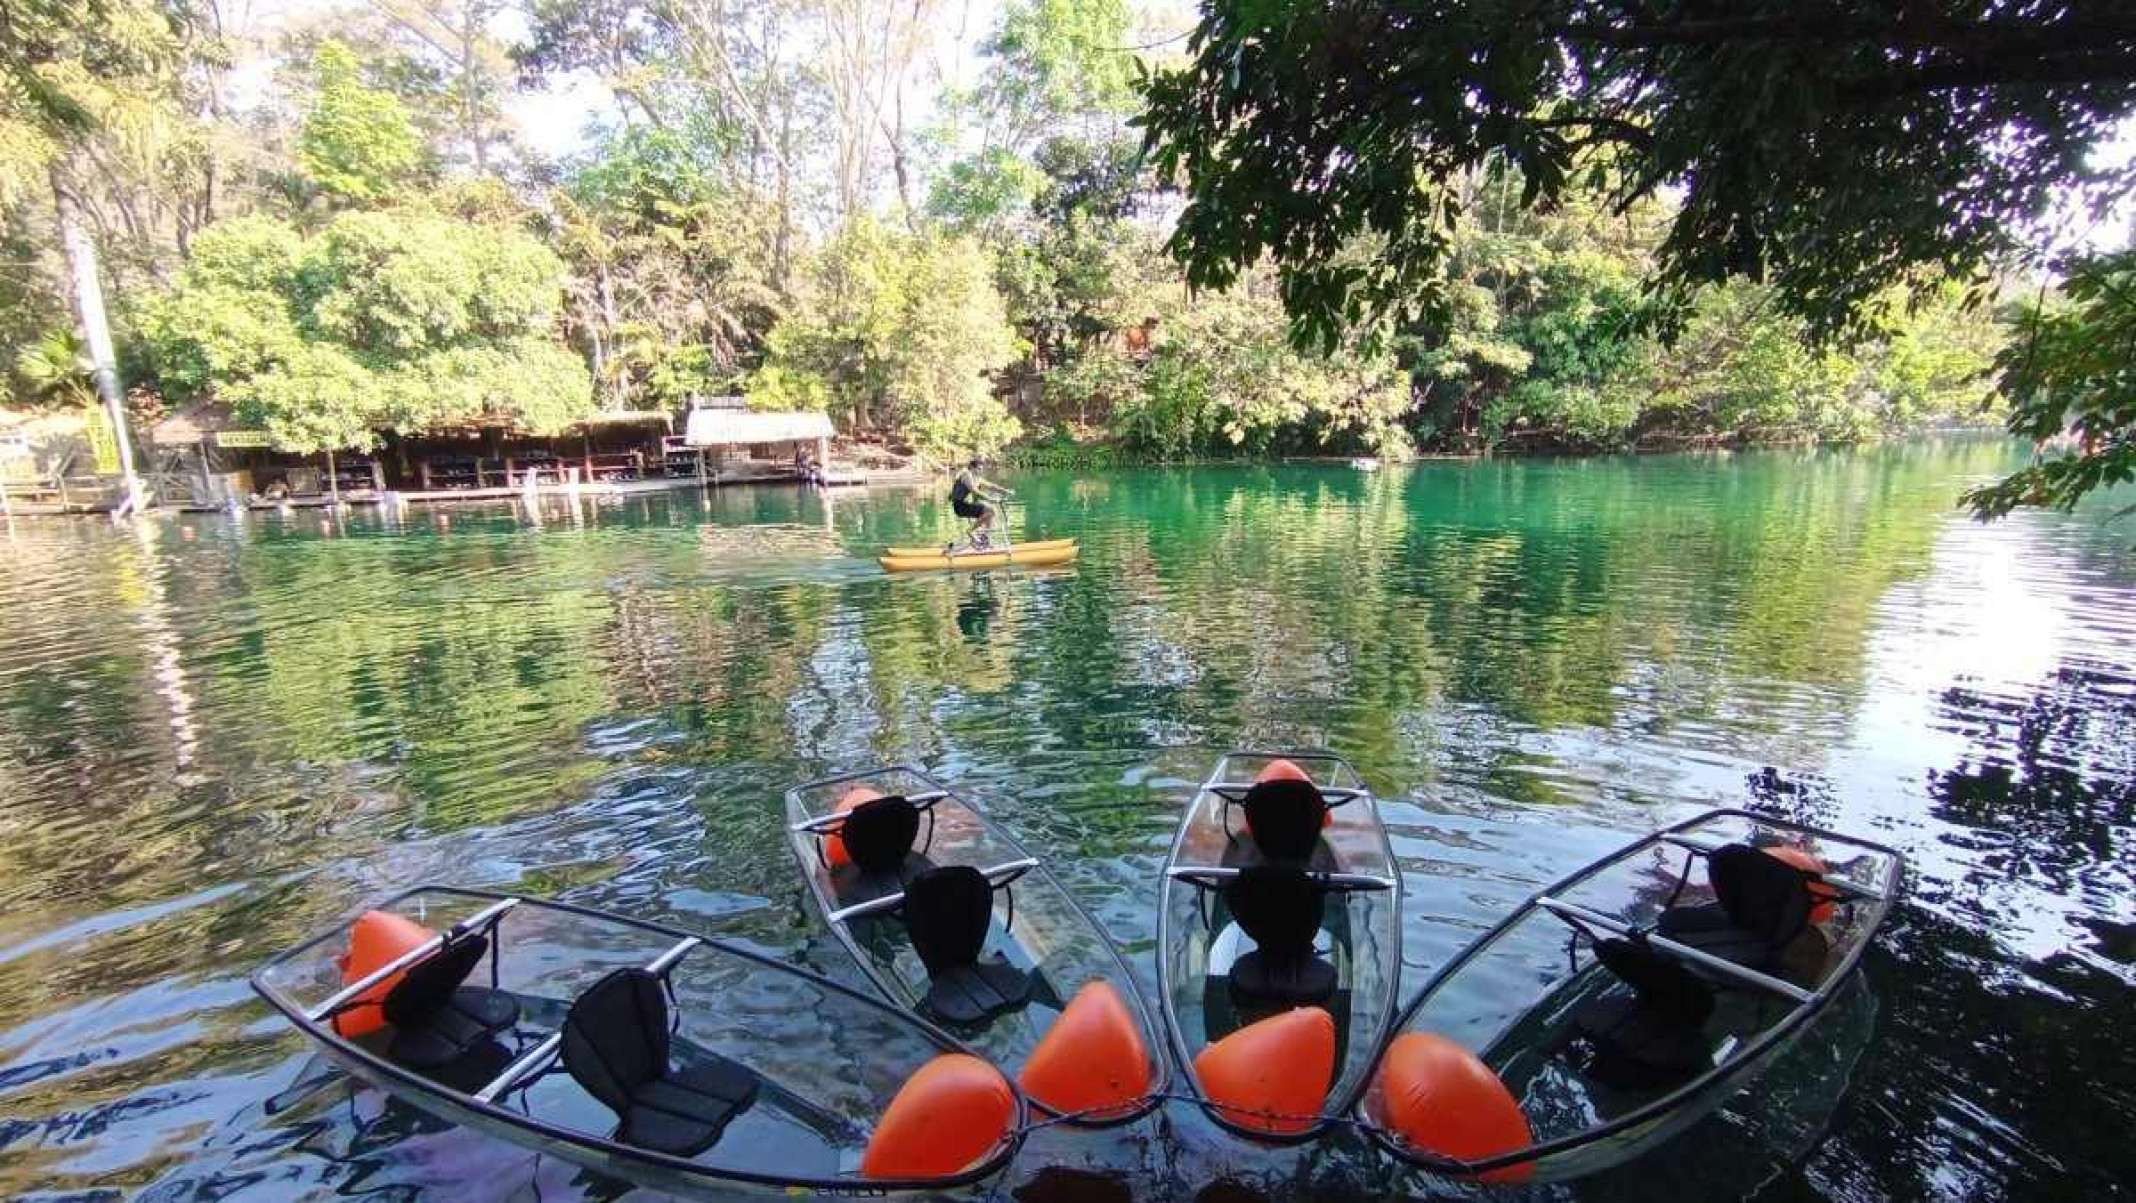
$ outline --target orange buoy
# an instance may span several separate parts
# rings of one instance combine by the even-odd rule
[[[1247,1025],[1206,1047],[1195,1057],[1194,1070],[1206,1097],[1217,1106],[1224,1119],[1237,1126],[1278,1135],[1298,1134],[1314,1128],[1332,1082],[1335,1065],[1335,1027],[1330,1013],[1317,1007],[1300,1007]]]
[[[929,1178],[953,1175],[979,1161],[1011,1135],[1017,1110],[1014,1092],[1000,1072],[981,1058],[961,1053],[943,1053],[919,1068],[902,1086],[885,1111],[862,1157],[861,1173],[874,1178]]]
[[[1530,1147],[1535,1142],[1525,1114],[1497,1074],[1466,1048],[1436,1033],[1413,1032],[1397,1037],[1383,1057],[1368,1110],[1376,1113],[1380,1122],[1414,1147],[1464,1161],[1473,1161]],[[1524,1162],[1477,1176],[1489,1183],[1519,1183],[1530,1177],[1532,1165]]]
[[[1256,784],[1279,780],[1293,780],[1312,784],[1312,780],[1308,774],[1294,762],[1285,758],[1278,758],[1270,761],[1255,777]],[[1333,822],[1332,812],[1324,809],[1321,824],[1323,828],[1331,826]]]
[[[407,917],[391,912],[371,910],[359,917],[351,928],[348,950],[338,960],[344,985],[360,979],[433,938],[436,934]],[[403,978],[406,970],[392,975],[364,993],[333,1018],[334,1029],[345,1037],[358,1037],[385,1027],[382,1000]]]
[[[1829,872],[1828,866],[1818,857],[1800,846],[1788,844],[1777,844],[1763,847],[1762,851],[1802,871],[1822,876]],[[1822,881],[1810,881],[1808,887],[1814,901],[1809,917],[1812,923],[1823,923],[1833,916],[1840,893]]]
[[[1128,1111],[1148,1095],[1151,1077],[1150,1062],[1136,1021],[1115,988],[1107,981],[1097,980],[1084,984],[1028,1058],[1018,1081],[1026,1096],[1058,1113],[1100,1115]]]
[[[845,792],[835,804],[833,814],[846,814],[864,803],[884,796],[879,791],[864,785],[857,785]],[[852,864],[851,858],[839,833],[832,831],[823,835],[825,860],[833,870]]]

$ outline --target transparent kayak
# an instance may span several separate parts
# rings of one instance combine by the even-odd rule
[[[1720,809],[1644,837],[1539,892],[1437,972],[1405,1010],[1358,1116],[1379,1141],[1408,1162],[1443,1175],[1497,1182],[1559,1182],[1619,1165],[1652,1149],[1748,1086],[1785,1048],[1820,1037],[1816,1021],[1843,988],[1893,904],[1904,867],[1899,853],[1882,845],[1747,812]],[[1451,1109],[1502,1120],[1490,1137],[1445,1121]]]
[[[1400,957],[1400,877],[1375,801],[1354,769],[1339,757],[1320,753],[1237,752],[1223,756],[1185,809],[1164,871],[1158,920],[1159,980],[1167,1022],[1181,1064],[1193,1068],[1206,1050],[1254,1023],[1303,1007],[1318,1008],[1332,1020],[1335,1051],[1326,1089],[1283,1106],[1221,1105],[1198,1067],[1189,1070],[1194,1089],[1216,1121],[1239,1133],[1270,1141],[1300,1140],[1319,1132],[1330,1116],[1345,1113],[1365,1086],[1375,1053],[1396,1013]],[[1309,809],[1317,792],[1326,817],[1310,820],[1289,849],[1271,849],[1247,822],[1258,780],[1286,763],[1310,780],[1300,803]],[[1236,913],[1264,868],[1282,861],[1296,866],[1276,910],[1304,907],[1314,913],[1293,926],[1292,952],[1271,975],[1252,972],[1271,956],[1272,933],[1283,921]]]
[[[424,886],[385,900],[363,915],[268,961],[251,976],[253,988],[345,1071],[435,1116],[652,1189],[701,1197],[802,1191],[881,1194],[949,1187],[985,1180],[1005,1167],[1021,1142],[1025,1106],[991,1069],[1004,1127],[953,1170],[915,1176],[863,1171],[878,1130],[892,1122],[891,1105],[931,1068],[975,1066],[969,1050],[938,1028],[854,990],[731,944],[660,925],[555,902],[442,886]],[[355,980],[366,935],[380,929],[407,934],[405,947]]]
[[[1109,988],[1110,1044],[1102,1051],[1086,1046],[1069,1054],[1096,1063],[1105,1055],[1128,1094],[1114,1105],[1085,1106],[1025,1082],[1033,1104],[1086,1123],[1116,1122],[1147,1111],[1166,1087],[1166,1063],[1151,1010],[1112,941],[1044,866],[978,808],[914,766],[892,766],[834,776],[797,786],[785,795],[791,847],[828,924],[886,998],[965,1040],[1012,1076],[1024,1076],[1071,1004],[1094,985]]]

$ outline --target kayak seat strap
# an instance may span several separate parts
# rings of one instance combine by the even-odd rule
[[[1255,783],[1240,802],[1248,828],[1259,851],[1268,859],[1303,863],[1311,858],[1319,842],[1328,811],[1324,798],[1312,783],[1292,778],[1277,778]]]
[[[882,873],[898,869],[914,849],[920,826],[918,808],[904,796],[893,795],[867,800],[847,813],[837,831],[852,862],[865,873]]]
[[[565,1018],[560,1056],[567,1072],[583,1088],[620,1117],[614,1139],[629,1145],[681,1157],[694,1156],[715,1144],[730,1121],[753,1103],[760,1083],[744,1066],[709,1053],[681,1069],[671,1065],[670,1009],[662,977],[634,966],[611,972],[575,1000]]]
[[[476,930],[449,941],[440,951],[410,967],[382,1001],[382,1014],[394,1031],[386,1053],[393,1062],[415,1069],[438,1070],[497,1043],[491,1038],[519,1020],[517,1000],[500,991],[461,985],[491,948],[488,936]]]
[[[1327,1001],[1337,989],[1337,972],[1332,964],[1315,953],[1315,942],[1323,922],[1326,890],[1300,869],[1289,865],[1264,864],[1245,867],[1225,888],[1225,902],[1244,934],[1257,946],[1233,961],[1229,979],[1234,994],[1255,1001],[1305,1005]]]
[[[931,978],[924,1005],[939,1018],[956,1023],[972,1023],[1023,1005],[1032,993],[1031,975],[997,955],[981,958],[991,924],[994,886],[979,870],[966,864],[931,868],[907,882],[902,912],[914,946]]]
[[[1660,914],[1656,929],[1672,939],[1742,965],[1763,970],[1776,966],[1783,951],[1809,928],[1811,911],[1816,901],[1809,888],[1812,875],[1746,844],[1729,844],[1708,854],[1708,871],[1716,899],[1714,903],[1672,906]]]

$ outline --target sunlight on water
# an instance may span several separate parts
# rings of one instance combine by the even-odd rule
[[[1849,452],[1425,465],[1370,474],[1311,466],[1030,475],[1015,481],[1041,534],[1080,534],[1082,562],[1067,569],[885,577],[869,558],[880,545],[943,539],[951,519],[931,492],[807,495],[781,488],[646,498],[532,515],[508,508],[170,518],[123,530],[93,521],[17,521],[0,540],[0,1195],[29,1198],[278,1199],[421,1190],[452,1199],[609,1197],[622,1188],[422,1117],[327,1074],[244,987],[252,965],[376,895],[426,879],[542,893],[730,934],[858,983],[809,909],[780,833],[780,790],[801,777],[886,759],[914,760],[973,793],[1055,869],[1150,977],[1155,873],[1182,800],[1220,746],[1323,743],[1350,757],[1380,792],[1406,878],[1404,959],[1415,982],[1524,895],[1641,829],[1715,803],[1749,804],[1898,844],[1911,860],[1908,900],[1831,1037],[1646,1162],[1564,1192],[1582,1198],[2105,1197],[2136,1168],[2123,1141],[2136,1101],[2102,1081],[2136,1053],[2122,1014],[2136,985],[2136,554],[2110,503],[1979,527],[1951,510],[1958,491],[2016,461],[2004,443],[1964,441]],[[1115,1179],[1139,1197],[1379,1196],[1392,1170],[1354,1137],[1273,1153],[1232,1139],[1185,1107],[1102,1136],[1058,1130],[1039,1137],[1006,1182],[1021,1198],[1079,1198]]]

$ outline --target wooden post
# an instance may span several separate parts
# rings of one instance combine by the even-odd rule
[[[329,494],[332,504],[337,507],[341,504],[333,449],[328,449],[325,453],[325,458],[329,489]]]

